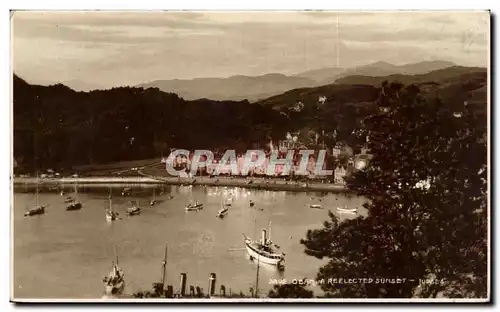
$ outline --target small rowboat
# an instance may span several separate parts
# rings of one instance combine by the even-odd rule
[[[322,205],[318,204],[311,204],[310,203],[309,208],[318,209],[323,209]]]
[[[216,216],[217,218],[221,218],[221,219],[225,217],[226,216],[228,212],[228,208],[226,207],[222,207],[224,208],[221,208],[218,212]]]
[[[343,208],[337,207],[337,211],[341,212],[342,213],[347,213],[356,214],[357,212],[357,208]]]
[[[27,211],[24,215],[25,217],[28,216],[40,215],[45,213],[45,206],[39,206],[37,207],[36,207]]]
[[[186,205],[185,210],[188,211],[197,211],[203,209],[203,204],[197,202],[194,204],[190,204]]]

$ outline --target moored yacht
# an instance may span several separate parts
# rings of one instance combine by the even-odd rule
[[[246,248],[247,252],[251,259],[256,259],[260,262],[278,266],[283,268],[285,259],[285,254],[279,251],[279,246],[275,245],[267,235],[267,231],[264,229],[262,229],[262,235],[260,241],[255,241],[248,237],[244,233],[244,241]]]
[[[105,295],[115,295],[120,294],[123,292],[125,285],[124,274],[122,269],[118,265],[118,257],[117,261],[112,263],[112,268],[108,276],[103,277],[103,281],[105,288]]]
[[[45,210],[46,206],[44,205],[40,205],[39,202],[39,193],[38,182],[37,180],[36,189],[35,200],[36,202],[35,207],[28,210],[24,215],[25,217],[29,216],[40,215],[45,213]]]

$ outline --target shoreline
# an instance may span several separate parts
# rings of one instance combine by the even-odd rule
[[[329,192],[349,192],[344,185],[318,182],[298,182],[279,180],[266,180],[262,178],[224,177],[200,177],[190,178],[168,177],[131,176],[129,177],[90,177],[68,178],[54,178],[16,177],[11,179],[13,186],[30,186],[38,184],[45,184],[54,185],[64,184],[68,185],[77,184],[85,185],[100,184],[153,184],[180,185],[218,186],[233,187],[239,187],[253,189],[276,191],[283,191],[306,192],[310,191]]]

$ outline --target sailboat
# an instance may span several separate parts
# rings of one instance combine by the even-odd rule
[[[228,207],[229,207],[226,203],[225,205],[221,196],[221,207],[218,212],[216,216],[218,218],[222,219],[226,216],[228,212]]]
[[[112,268],[109,274],[103,278],[103,282],[105,287],[105,295],[117,295],[122,293],[124,289],[125,285],[124,275],[123,270],[119,267],[118,262],[118,256],[116,262],[112,262]]]
[[[114,221],[119,218],[118,215],[119,215],[118,213],[113,211],[112,208],[112,199],[111,190],[110,188],[109,202],[109,206],[106,210],[106,220],[110,222],[113,221]]]
[[[126,213],[127,213],[128,217],[129,216],[139,215],[142,211],[143,210],[139,207],[137,205],[136,201],[132,201],[132,207],[128,208]]]
[[[73,199],[67,202],[69,204],[66,206],[66,210],[69,211],[80,210],[83,206],[81,202],[79,201],[78,200],[78,191],[77,184],[75,184],[75,199]],[[68,198],[66,198],[65,203],[67,199],[68,201]],[[69,198],[71,198],[70,196]]]
[[[257,259],[262,262],[268,264],[275,265],[278,267],[283,267],[284,265],[285,257],[284,259],[285,254],[279,251],[278,252],[279,246],[272,243],[270,236],[267,238],[268,230],[270,234],[271,228],[271,222],[269,222],[269,230],[262,229],[262,235],[260,241],[255,241],[243,234],[244,238],[244,242],[247,250],[247,252],[251,259]]]
[[[37,174],[36,193],[36,204],[34,208],[28,210],[24,215],[25,217],[28,216],[40,215],[45,213],[45,210],[46,206],[44,205],[40,205],[39,202],[39,190],[38,183],[39,185],[38,176]]]

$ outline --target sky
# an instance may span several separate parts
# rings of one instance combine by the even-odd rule
[[[163,79],[188,79],[206,77],[228,77],[234,75],[254,76],[272,73],[294,74],[313,69],[328,67],[350,68],[380,61],[388,62],[397,65],[432,60],[443,60],[466,66],[488,66],[489,48],[489,12],[468,12],[439,11],[429,12],[397,12],[263,11],[258,12],[160,11],[79,11],[16,11],[11,18],[12,32],[11,38],[13,71],[28,82],[42,85],[62,83],[79,90],[132,85]]]

